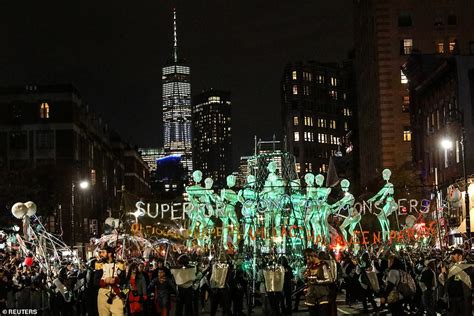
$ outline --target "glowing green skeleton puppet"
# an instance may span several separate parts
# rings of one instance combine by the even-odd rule
[[[213,184],[212,178],[206,178],[204,182],[205,182],[205,188],[204,193],[199,197],[200,205],[198,216],[199,228],[199,232],[198,245],[201,246],[206,245],[210,246],[211,242],[211,237],[212,231],[214,227],[214,223],[210,217],[214,215],[213,203],[218,199],[212,188]]]
[[[349,191],[350,183],[347,179],[343,179],[340,184],[343,192],[344,192],[344,196],[339,200],[335,203],[331,205],[332,211],[341,217],[340,212],[347,209],[347,216],[339,227],[342,234],[345,242],[348,243],[347,233],[352,237],[356,226],[361,221],[361,216],[354,208],[355,199],[353,195]],[[349,227],[347,232],[346,230],[347,227]]]
[[[256,237],[256,224],[255,222],[258,193],[255,189],[256,180],[254,175],[249,175],[247,178],[247,183],[243,189],[239,191],[238,195],[239,201],[242,205],[242,212],[244,227],[243,233],[244,243],[245,246],[251,246],[251,239],[250,232]]]
[[[276,233],[276,237],[279,238],[281,237],[281,214],[282,210],[281,203],[281,199],[285,192],[285,185],[284,181],[281,177],[276,174],[277,166],[276,162],[271,161],[267,167],[269,174],[263,188],[262,193],[263,197],[266,199],[267,207],[265,211],[265,226],[266,246],[270,246],[271,233],[266,233],[272,230],[272,221],[273,223],[273,227],[275,227]]]
[[[330,243],[330,234],[328,220],[328,216],[330,215],[331,211],[330,205],[327,202],[329,195],[331,191],[331,188],[323,187],[324,179],[324,175],[318,174],[315,178],[316,185],[319,187],[316,190],[316,195],[315,197],[318,211],[316,213],[317,217],[320,222],[322,232],[325,239],[324,241],[328,244]]]
[[[383,207],[377,215],[380,224],[382,229],[382,239],[385,243],[388,239],[390,230],[390,223],[388,217],[399,208],[393,196],[394,194],[394,188],[393,184],[389,182],[391,175],[391,171],[388,169],[384,169],[382,173],[383,179],[387,182],[384,186],[378,193],[368,200],[368,202],[375,202],[375,206],[378,206],[383,203]]]
[[[200,216],[199,215],[201,204],[200,200],[201,196],[205,194],[205,189],[199,184],[202,180],[202,172],[199,170],[197,170],[192,173],[193,180],[195,184],[191,186],[186,187],[186,191],[188,195],[189,200],[192,206],[191,210],[188,212],[188,216],[191,222],[188,229],[189,237],[187,244],[188,248],[192,246],[192,240],[194,233],[194,231]]]
[[[314,185],[315,176],[311,173],[307,173],[304,178],[306,186],[305,205],[305,226],[307,237],[308,242],[308,246],[316,241],[316,237],[321,235],[321,227],[320,223],[317,219],[318,215],[317,214],[318,209],[316,203],[316,189]]]
[[[294,247],[301,244],[303,248],[306,247],[306,243],[304,231],[305,221],[305,210],[306,200],[304,195],[301,191],[301,188],[299,178],[290,182],[292,192],[290,198],[292,206],[292,210],[289,221],[291,242]]]
[[[220,192],[220,201],[223,206],[223,210],[218,211],[219,218],[221,219],[223,227],[222,237],[224,249],[228,249],[227,240],[228,236],[229,220],[233,226],[233,236],[232,243],[235,248],[238,246],[238,241],[239,223],[235,211],[235,207],[238,202],[238,196],[236,192],[232,189],[235,185],[236,181],[236,177],[233,175],[229,175],[226,179],[228,189],[222,189]]]

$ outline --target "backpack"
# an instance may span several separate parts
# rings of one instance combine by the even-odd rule
[[[416,284],[412,276],[408,273],[404,271],[399,270],[400,274],[400,281],[398,285],[398,291],[402,294],[404,298],[409,298],[415,295],[416,293]]]

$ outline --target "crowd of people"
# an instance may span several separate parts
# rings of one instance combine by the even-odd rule
[[[348,251],[342,252],[336,257],[333,252],[306,249],[300,260],[274,255],[258,262],[258,273],[254,273],[242,259],[224,253],[212,258],[189,253],[180,255],[174,267],[160,257],[132,258],[126,262],[115,259],[115,249],[106,245],[99,252],[97,257],[83,265],[67,260],[63,261],[56,279],[48,280],[46,273],[31,257],[22,257],[20,252],[0,250],[0,309],[28,308],[37,310],[40,315],[186,315],[198,315],[204,311],[213,316],[220,312],[224,315],[246,315],[249,311],[248,305],[263,311],[265,315],[289,315],[296,311],[307,310],[310,315],[337,315],[337,296],[345,293],[346,306],[361,303],[366,314],[390,313],[394,315],[433,315],[437,313],[460,316],[472,314],[472,278],[474,270],[467,251],[458,248],[447,252],[433,250],[427,253],[379,248],[381,251],[361,251],[356,255]],[[280,266],[284,272],[282,288],[277,291],[267,288],[263,271],[270,266]]]

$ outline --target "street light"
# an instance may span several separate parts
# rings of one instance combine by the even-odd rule
[[[449,139],[446,138],[442,139],[440,143],[442,148],[446,150],[448,150],[452,149],[453,145],[453,142]]]
[[[74,246],[76,242],[76,238],[75,211],[75,192],[76,184],[74,181],[72,184],[71,209],[71,220],[72,240],[72,245]],[[83,180],[79,182],[79,188],[82,190],[87,190],[89,187],[89,183],[87,180]]]
[[[84,190],[89,188],[89,182],[87,181],[81,181],[79,184],[80,188]]]

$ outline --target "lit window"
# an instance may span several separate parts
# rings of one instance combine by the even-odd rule
[[[307,86],[303,86],[303,94],[305,95],[309,95],[309,87]]]
[[[324,83],[324,76],[322,75],[317,75],[317,83]]]
[[[327,165],[326,164],[322,164],[320,168],[320,172],[326,172],[327,170]]]
[[[49,118],[49,110],[50,108],[48,103],[41,103],[40,108],[40,118],[45,119],[45,118]]]
[[[293,124],[294,126],[298,126],[299,124],[299,117],[298,116],[294,116],[293,119]]]
[[[297,80],[297,71],[292,71],[292,78],[293,80]]]
[[[304,132],[304,141],[309,142],[314,142],[314,136],[313,132]]]
[[[453,39],[449,41],[449,51],[450,53],[454,52],[454,51],[456,47],[456,41],[457,40]]]
[[[351,109],[345,108],[343,110],[343,115],[346,116],[351,116],[351,114],[352,114],[350,110]]]
[[[338,96],[337,91],[333,90],[330,90],[329,92],[331,99],[337,100],[338,98]]]
[[[305,116],[304,118],[304,122],[305,126],[313,126],[313,121],[312,117],[309,117]]]
[[[347,131],[349,130],[348,122],[344,122],[344,130]]]
[[[219,103],[221,100],[219,96],[212,96],[208,98],[208,102],[211,103]]]
[[[91,169],[91,184],[94,185],[96,184],[96,171],[95,169]]]
[[[410,142],[411,140],[411,130],[408,128],[406,126],[403,132],[403,140],[406,142]]]
[[[300,132],[294,132],[294,141],[298,142],[300,140],[299,133]]]
[[[312,81],[312,74],[310,73],[308,73],[308,81]]]
[[[406,76],[401,69],[401,83],[403,84],[407,84],[408,82],[408,80]]]
[[[318,119],[318,127],[323,128],[327,127],[326,126],[326,120],[324,119]]]
[[[293,85],[292,89],[293,93],[293,95],[297,95],[298,93],[298,86],[297,85]]]
[[[298,173],[302,170],[301,169],[300,163],[297,163],[295,164],[296,168],[296,172]]]
[[[456,163],[459,163],[460,161],[460,142],[456,140]]]
[[[330,83],[332,86],[336,86],[337,84],[337,79],[333,77],[330,78]]]
[[[407,96],[403,96],[402,111],[405,112],[409,112],[410,99],[409,95],[405,95]]]
[[[405,39],[404,38],[401,42],[401,54],[404,55],[408,55],[412,53],[413,47],[413,39],[409,38]]]
[[[437,41],[436,44],[436,51],[438,54],[442,54],[445,53],[444,42],[442,41]]]
[[[327,134],[324,134],[318,133],[318,142],[321,143],[327,143]]]
[[[336,129],[336,121],[334,120],[330,120],[329,123],[330,123],[329,126],[331,129]]]

